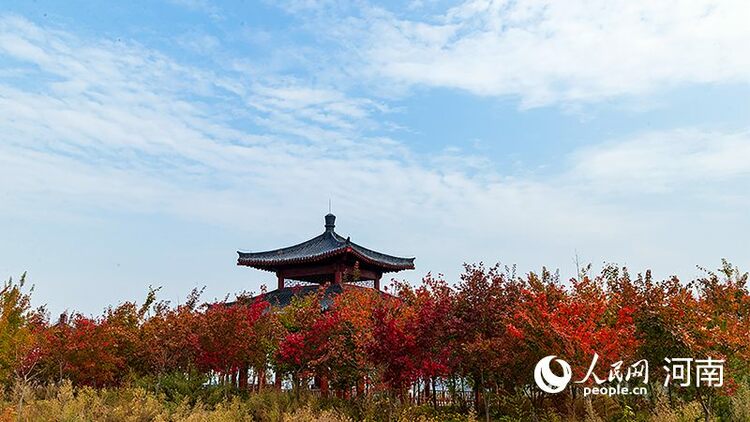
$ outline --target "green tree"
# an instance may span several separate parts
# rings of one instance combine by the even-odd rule
[[[30,304],[30,293],[24,292],[23,288],[26,282],[26,273],[24,273],[16,283],[12,278],[5,282],[0,293],[0,383],[6,387],[16,381],[29,381],[35,376],[39,359],[38,335],[39,327],[43,327],[43,310],[32,311]]]

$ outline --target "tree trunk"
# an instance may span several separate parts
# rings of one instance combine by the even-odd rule
[[[357,381],[356,386],[356,394],[359,398],[360,397],[364,395],[365,386],[364,377],[360,377]]]
[[[266,371],[266,367],[264,366],[258,370],[258,391],[260,392],[266,385],[267,379],[266,381],[266,376],[267,372]]]
[[[485,408],[485,418],[486,422],[490,422],[489,405],[488,397],[487,397],[484,379],[484,372],[482,372],[481,377],[482,381],[481,386],[482,384],[482,398],[484,402]]]
[[[433,408],[437,409],[437,405],[436,388],[436,378],[434,377],[431,378],[432,386],[432,398]]]
[[[276,389],[280,391],[282,388],[282,376],[279,370],[277,369],[274,375],[274,385]]]
[[[328,379],[326,375],[321,375],[319,378],[319,385],[322,398],[323,397],[327,397],[329,392],[329,388]]]
[[[480,411],[481,407],[480,398],[481,380],[477,379],[475,381],[475,385],[473,386],[474,392],[474,409],[478,412]]]
[[[701,405],[702,410],[704,418],[704,422],[710,422],[711,413],[712,407],[712,397],[710,393],[706,395],[701,394],[701,389],[698,387],[697,392],[698,398]]]
[[[246,390],[248,387],[248,371],[249,369],[247,365],[244,365],[240,367],[239,372],[239,376],[238,385],[240,390]]]

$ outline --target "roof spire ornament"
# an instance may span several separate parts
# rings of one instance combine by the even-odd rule
[[[326,232],[333,232],[335,227],[335,219],[336,219],[335,215],[334,215],[330,213],[324,217],[325,219],[325,228]]]

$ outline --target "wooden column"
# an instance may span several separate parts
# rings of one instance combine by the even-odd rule
[[[380,290],[380,282],[382,275],[380,274],[379,273],[373,281],[373,286],[375,290]]]
[[[341,284],[342,282],[342,271],[339,269],[337,269],[334,274],[334,284]]]
[[[280,289],[284,288],[284,281],[285,281],[283,273],[279,271],[277,273],[278,289]]]

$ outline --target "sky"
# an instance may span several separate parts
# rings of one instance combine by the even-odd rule
[[[750,105],[750,3],[744,0],[702,1],[429,1],[396,2],[151,0],[120,2],[35,0],[0,3],[0,278],[17,277],[27,270],[35,306],[45,304],[53,315],[66,310],[94,314],[125,300],[142,301],[150,286],[161,287],[159,297],[179,304],[193,288],[205,286],[205,301],[275,286],[274,274],[236,266],[236,250],[259,251],[296,244],[320,233],[330,199],[339,233],[362,245],[393,255],[416,257],[416,270],[394,275],[416,284],[429,271],[456,283],[464,263],[516,265],[520,275],[547,266],[567,278],[576,275],[576,263],[626,265],[633,274],[651,269],[656,278],[699,276],[701,267],[716,268],[724,257],[746,271],[750,266]]]

